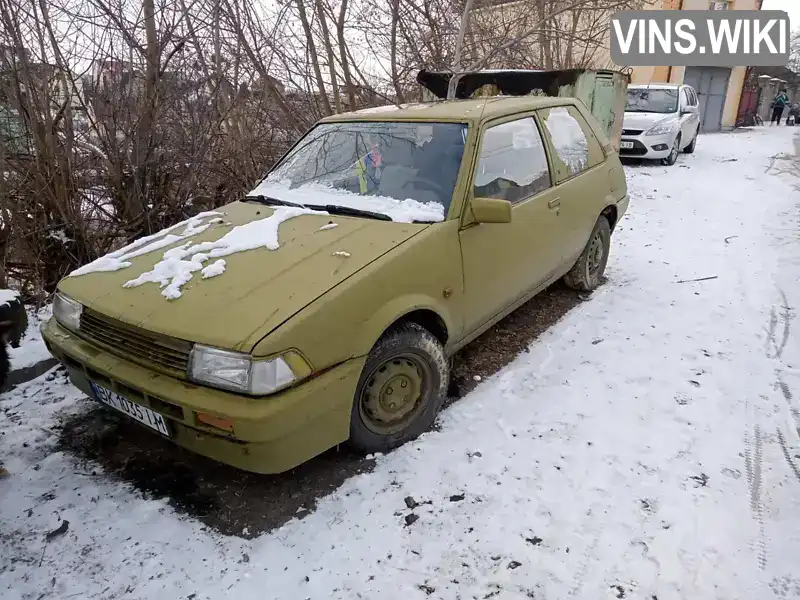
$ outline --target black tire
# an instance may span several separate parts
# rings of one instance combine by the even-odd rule
[[[0,305],[0,340],[10,344],[14,348],[18,347],[26,331],[28,323],[27,314],[24,306],[18,298]]]
[[[0,393],[4,388],[10,367],[9,363],[9,359],[6,346],[4,342],[0,339]]]
[[[695,135],[691,142],[683,151],[686,154],[693,154],[695,150],[698,136],[699,136],[699,130],[698,130]]]
[[[680,153],[680,148],[681,134],[679,133],[673,145],[670,155],[662,160],[662,164],[666,166],[671,166],[675,164]]]
[[[609,223],[605,216],[600,216],[593,229],[586,246],[573,267],[563,278],[567,286],[575,290],[589,292],[597,288],[601,281],[609,256],[611,232]],[[602,254],[597,256],[598,249]]]
[[[426,329],[414,323],[405,323],[386,332],[371,350],[358,383],[351,413],[349,444],[359,451],[365,453],[385,452],[417,437],[431,427],[446,395],[450,373],[449,362],[438,339]],[[405,395],[399,386],[410,390]],[[400,406],[395,412],[395,398]]]

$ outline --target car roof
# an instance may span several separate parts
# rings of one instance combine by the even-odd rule
[[[321,120],[321,122],[370,121],[397,121],[402,120],[425,121],[451,121],[471,123],[477,123],[495,118],[541,108],[576,104],[573,98],[531,96],[494,96],[479,99],[457,100],[447,100],[431,102],[383,106],[329,116]]]

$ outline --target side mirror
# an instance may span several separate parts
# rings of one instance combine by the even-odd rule
[[[686,105],[688,106],[684,106],[681,110],[681,115],[688,114],[694,114],[698,112],[698,110],[696,106]]]
[[[511,222],[511,210],[512,206],[510,202],[505,200],[499,199],[479,197],[473,197],[471,201],[471,209],[476,223],[507,223]]]

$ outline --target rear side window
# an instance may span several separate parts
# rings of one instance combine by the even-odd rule
[[[559,182],[578,174],[585,170],[603,162],[604,156],[602,149],[588,124],[578,110],[573,107],[557,107],[540,111],[541,117],[549,135],[556,154],[554,162]]]
[[[532,116],[491,127],[484,132],[481,148],[473,183],[474,196],[508,200],[513,203],[519,202],[551,187],[551,183],[544,144],[537,126]]]

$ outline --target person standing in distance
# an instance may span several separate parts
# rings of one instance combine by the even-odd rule
[[[771,123],[775,123],[779,125],[785,106],[789,103],[789,99],[786,90],[783,88],[775,98],[773,102],[773,109]]]

